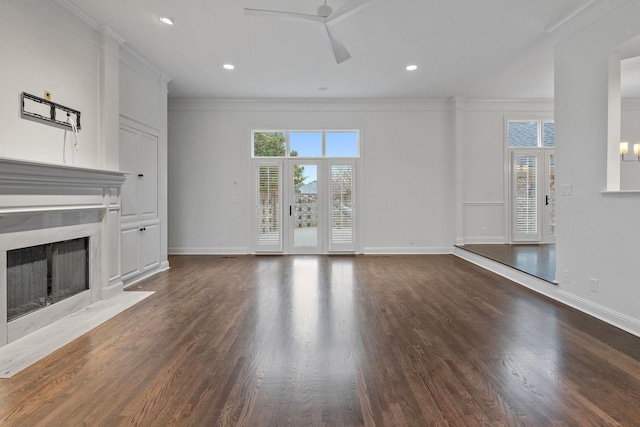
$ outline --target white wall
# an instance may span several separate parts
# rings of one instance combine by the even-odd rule
[[[478,100],[469,100],[461,102],[462,114],[462,122],[460,140],[463,182],[462,193],[462,242],[467,243],[509,243],[508,227],[509,221],[509,191],[508,159],[505,142],[505,119],[553,119],[553,102],[541,100],[514,101]]]
[[[508,243],[508,161],[505,157],[504,131],[506,118],[553,119],[553,102],[548,100],[506,101],[472,99],[455,102],[460,111],[458,135],[454,135],[452,102],[435,100],[416,102],[381,102],[307,103],[174,100],[170,106],[169,188],[170,200],[170,253],[245,253],[251,251],[249,166],[251,129],[293,129],[358,128],[363,130],[364,155],[363,159],[365,191],[364,196],[361,250],[366,253],[418,253],[449,252],[454,242],[471,243]],[[462,154],[462,229],[459,236],[455,235],[455,189],[454,149],[455,139],[459,139]],[[242,203],[232,205],[231,198],[238,198]]]
[[[637,270],[640,230],[637,226],[640,209],[640,196],[619,194],[604,195],[600,193],[607,188],[607,160],[609,59],[614,47],[640,34],[640,1],[627,1],[558,47],[556,51],[555,89],[556,153],[558,164],[556,181],[558,185],[572,185],[573,195],[557,198],[557,276],[561,281],[557,294],[560,299],[640,335],[640,281]],[[598,280],[598,293],[590,290],[591,278]]]
[[[85,25],[51,1],[26,0],[22,1],[2,1],[0,17],[0,57],[2,61],[0,68],[0,119],[0,157],[63,164],[63,141],[64,130],[26,120],[21,119],[19,97],[23,91],[43,98],[45,89],[52,92],[52,101],[81,111],[82,129],[78,137],[80,150],[75,152],[69,138],[66,145],[66,163],[71,165],[96,168],[100,167],[100,76],[99,34]]]
[[[250,129],[358,129],[362,130],[363,158],[360,178],[363,182],[360,250],[369,253],[415,253],[450,252],[453,238],[453,185],[451,172],[453,168],[452,127],[450,105],[445,101],[413,102],[274,102],[174,100],[169,105],[169,245],[171,253],[246,253],[251,251]],[[237,198],[240,204],[231,204],[231,198]]]
[[[166,110],[161,109],[167,97],[167,87],[168,77],[129,49],[122,49],[120,64],[120,115],[151,128],[160,133],[162,126],[166,120]]]

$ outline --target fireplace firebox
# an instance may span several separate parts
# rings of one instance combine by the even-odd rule
[[[7,251],[7,322],[11,321],[82,292],[89,290],[89,236],[75,239],[11,250]]]

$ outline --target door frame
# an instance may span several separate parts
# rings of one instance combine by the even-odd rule
[[[548,244],[555,243],[555,222],[554,225],[554,232],[552,235],[550,228],[550,211],[553,207],[555,217],[555,204],[557,192],[555,186],[555,148],[548,147],[550,148],[542,148],[542,155],[545,169],[544,184],[543,190],[550,203],[546,203],[545,199],[541,200],[543,206],[542,213],[543,217],[542,230],[542,244]],[[548,162],[549,154],[554,155],[554,171],[553,194],[551,194],[550,187],[551,187],[550,176],[550,168]]]
[[[290,157],[288,158],[253,158],[251,164],[251,175],[252,179],[251,192],[251,231],[252,253],[263,254],[317,254],[340,253],[358,253],[361,228],[357,226],[363,200],[357,195],[361,193],[362,180],[358,179],[359,159],[343,158],[312,158]],[[294,216],[289,214],[289,208],[293,209],[293,167],[295,163],[302,164],[316,164],[318,168],[317,176],[318,182],[318,247],[301,247],[296,250],[293,240],[293,226]],[[351,245],[344,245],[333,243],[331,239],[330,214],[330,191],[331,167],[335,165],[347,164],[352,167],[354,179],[352,183],[352,194],[355,213],[352,219],[352,237],[353,241]],[[257,198],[259,194],[258,187],[258,171],[260,166],[279,166],[279,175],[278,198],[280,205],[278,221],[280,226],[280,242],[276,245],[259,247],[258,236],[258,210]]]
[[[546,160],[549,153],[555,154],[555,147],[532,147],[530,148],[512,148],[507,150],[508,156],[508,193],[507,219],[509,242],[520,244],[550,244],[555,243],[555,235],[551,235],[548,218],[550,209],[546,203],[546,197],[550,196],[549,192],[550,182],[549,168]],[[517,154],[524,155],[531,155],[536,157],[538,162],[537,187],[537,191],[538,235],[537,239],[516,239],[515,234],[515,218],[516,194],[515,190],[516,180],[514,165],[514,159]],[[554,197],[551,202],[555,202]]]
[[[283,171],[285,176],[282,203],[284,220],[282,221],[284,238],[282,239],[286,243],[283,248],[283,253],[292,254],[318,254],[325,253],[328,246],[326,239],[326,223],[325,216],[327,195],[326,194],[324,173],[326,160],[315,158],[311,159],[294,157],[289,157],[284,160],[284,167]],[[315,165],[317,168],[317,174],[316,178],[317,184],[317,197],[316,201],[317,205],[316,219],[317,223],[317,246],[295,246],[295,235],[296,213],[294,209],[295,203],[295,199],[294,176],[296,164],[306,165]]]

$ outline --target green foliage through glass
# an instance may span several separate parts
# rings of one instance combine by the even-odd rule
[[[254,132],[254,157],[284,157],[286,150],[285,132]]]

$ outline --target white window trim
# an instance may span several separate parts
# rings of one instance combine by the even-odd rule
[[[526,122],[540,122],[551,121],[555,122],[553,112],[547,113],[529,113],[506,115],[503,118],[503,195],[504,205],[503,218],[505,218],[503,226],[503,231],[508,243],[513,243],[512,210],[512,199],[511,195],[512,189],[511,179],[512,175],[511,164],[511,152],[516,150],[547,149],[555,149],[555,147],[540,147],[541,141],[538,141],[538,147],[509,147],[508,142],[509,132],[509,122],[513,121]]]
[[[250,151],[252,159],[267,159],[290,158],[291,147],[290,146],[290,133],[322,133],[322,155],[310,157],[306,156],[296,156],[296,158],[305,159],[358,159],[362,157],[362,133],[360,129],[285,129],[260,129],[256,128],[251,130],[250,135]],[[326,134],[333,132],[353,132],[357,134],[357,155],[352,157],[330,157],[326,156]],[[254,144],[255,138],[255,133],[276,133],[279,132],[284,133],[285,137],[285,156],[279,156],[267,157],[265,156],[255,156],[255,148]]]
[[[355,254],[364,254],[364,248],[365,224],[362,217],[364,211],[365,201],[365,165],[364,161],[365,155],[365,146],[364,142],[366,133],[366,127],[362,126],[357,128],[329,128],[324,130],[324,132],[357,132],[358,136],[358,157],[324,157],[321,159],[329,159],[333,161],[353,161],[358,175],[354,189],[357,195],[356,200],[357,211],[354,220],[357,225],[354,237],[356,242],[355,249]],[[253,185],[254,177],[254,166],[256,161],[284,159],[286,157],[255,157],[253,144],[254,138],[254,132],[273,132],[275,130],[270,130],[259,126],[246,126],[245,131],[246,137],[250,138],[250,144],[244,146],[249,150],[248,157],[248,166],[245,173],[247,181]],[[247,206],[253,206],[253,190],[250,186],[250,190],[246,195],[246,202]],[[255,225],[254,220],[254,214],[250,213],[248,220],[248,229],[252,230]],[[255,254],[256,245],[253,237],[250,237],[251,247],[250,252]],[[288,131],[308,131],[311,129],[292,129]],[[296,157],[300,159],[309,159],[304,157]],[[323,145],[323,153],[326,152]],[[283,130],[277,130],[275,132]]]

